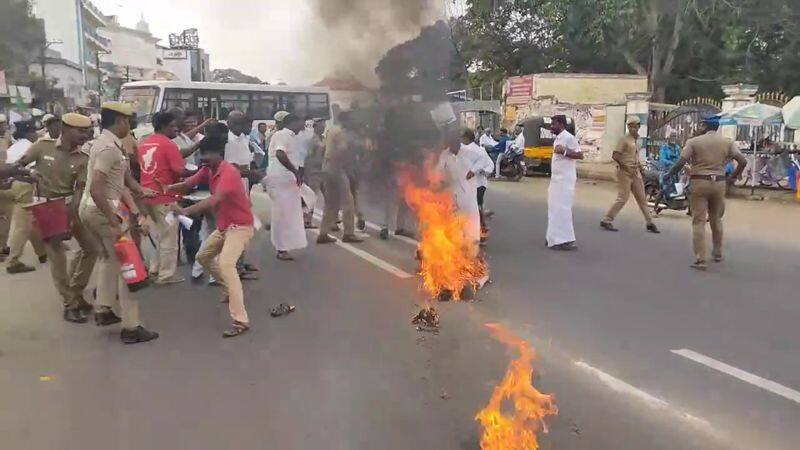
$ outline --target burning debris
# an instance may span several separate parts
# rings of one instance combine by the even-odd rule
[[[423,308],[412,318],[411,323],[417,326],[417,330],[420,331],[437,332],[440,324],[438,311],[433,306],[428,308]]]
[[[510,362],[505,377],[495,388],[488,405],[477,414],[475,418],[483,426],[483,434],[480,442],[482,450],[538,450],[537,432],[541,430],[546,433],[547,429],[544,418],[558,413],[553,397],[539,392],[533,385],[533,370],[532,363],[535,355],[527,342],[515,336],[498,324],[486,324],[495,338],[509,347],[519,351],[520,356]],[[504,400],[508,403],[504,409]]]

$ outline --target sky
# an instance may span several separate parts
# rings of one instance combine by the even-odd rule
[[[235,68],[247,74],[254,75],[265,81],[284,81],[290,84],[313,84],[338,69],[350,70],[363,80],[372,76],[373,65],[389,47],[381,48],[368,39],[354,40],[344,43],[339,35],[327,29],[314,9],[315,0],[90,0],[105,14],[118,16],[121,25],[133,28],[143,15],[154,35],[162,40],[161,45],[168,45],[168,35],[189,28],[197,28],[201,47],[210,54],[212,68]],[[398,35],[395,44],[413,36]],[[359,56],[357,64],[351,63],[349,56]]]

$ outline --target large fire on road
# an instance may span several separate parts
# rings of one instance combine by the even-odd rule
[[[509,347],[519,351],[519,357],[510,362],[504,378],[496,387],[487,406],[476,414],[476,420],[480,422],[483,428],[483,433],[480,443],[482,450],[538,450],[537,432],[541,430],[546,433],[547,429],[544,418],[558,413],[553,397],[539,392],[533,385],[533,365],[534,353],[527,342],[517,337],[498,324],[486,324],[495,338]],[[504,413],[504,401],[509,403],[506,408],[508,412]]]
[[[435,170],[435,158],[426,160],[424,180],[415,180],[410,171],[401,172],[400,180],[406,202],[415,213],[419,223],[420,239],[419,249],[420,264],[420,274],[424,289],[435,298],[444,293],[452,294],[453,300],[460,300],[465,287],[469,286],[476,287],[481,279],[487,275],[488,267],[479,255],[477,242],[470,242],[465,234],[468,219],[459,214],[451,192],[446,189],[440,189],[441,182],[439,174]]]

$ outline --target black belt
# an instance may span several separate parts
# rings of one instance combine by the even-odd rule
[[[708,180],[716,182],[719,181],[724,181],[728,178],[727,177],[726,175],[693,175],[692,174],[691,179],[696,180]]]

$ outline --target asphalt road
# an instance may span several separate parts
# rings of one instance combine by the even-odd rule
[[[288,449],[476,449],[481,432],[473,416],[484,406],[512,356],[483,328],[486,322],[501,322],[538,349],[536,387],[555,396],[560,411],[541,440],[543,449],[792,449],[800,439],[800,399],[793,397],[800,388],[800,309],[797,293],[800,208],[782,204],[730,202],[727,217],[728,261],[704,274],[691,271],[690,221],[678,212],[659,219],[663,235],[648,235],[632,204],[617,221],[620,234],[601,231],[596,223],[615,196],[609,185],[580,182],[575,213],[579,251],[559,254],[544,248],[546,179],[527,179],[521,183],[492,183],[486,200],[496,213],[488,253],[494,283],[479,294],[479,303],[441,303],[442,328],[438,336],[415,331],[408,321],[424,298],[415,279],[401,276],[415,271],[411,244],[397,240],[379,241],[373,236],[354,253],[350,248],[310,246],[291,263],[276,261],[266,233],[260,233],[247,257],[261,267],[260,280],[246,283],[246,301],[253,327],[248,335],[225,341],[219,335],[228,322],[226,309],[217,303],[218,292],[198,283],[152,288],[141,294],[145,324],[161,333],[159,341],[130,347],[118,343],[118,330],[64,323],[46,268],[13,277],[0,273],[0,448],[17,450],[172,449],[200,450],[226,448]],[[269,307],[282,302],[294,303],[298,310],[287,318],[269,319]]]

